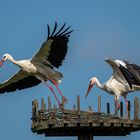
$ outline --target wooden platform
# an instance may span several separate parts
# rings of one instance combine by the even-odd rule
[[[64,108],[64,104],[62,101],[62,108],[51,107],[51,101],[49,97],[48,100],[48,107],[47,109],[45,103],[44,99],[42,99],[41,104],[41,109],[38,108],[38,100],[33,101],[32,106],[32,126],[31,128],[32,132],[39,134],[45,134],[45,136],[78,136],[78,140],[92,140],[94,135],[95,136],[124,136],[130,134],[131,132],[138,131],[140,130],[139,111],[139,105],[138,98],[135,99],[134,119],[130,120],[130,113],[128,110],[128,114],[126,118],[122,116],[123,113],[121,109],[119,116],[116,112],[115,115],[108,114],[110,113],[110,107],[108,103],[107,104],[107,113],[100,112],[100,97],[99,99],[98,110],[99,112],[93,112],[90,106],[88,111],[84,111],[80,109],[80,98],[78,95],[77,100],[77,106],[74,107],[73,110],[67,109]],[[120,108],[122,109],[123,107]]]

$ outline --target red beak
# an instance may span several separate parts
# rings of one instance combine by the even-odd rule
[[[86,96],[84,97],[87,97],[93,85],[93,83],[92,85],[90,81],[88,88],[87,93],[86,91]]]
[[[0,63],[0,68],[2,66],[5,61],[3,60],[1,60]]]

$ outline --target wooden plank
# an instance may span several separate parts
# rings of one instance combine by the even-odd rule
[[[120,116],[123,117],[123,102],[120,102]]]
[[[98,98],[98,112],[101,112],[101,95],[99,95]]]
[[[79,115],[80,113],[80,96],[78,94],[77,99],[77,111]]]
[[[110,114],[110,103],[107,103],[107,114]]]
[[[35,101],[32,101],[32,117],[35,113]]]
[[[35,115],[38,116],[39,116],[39,113],[38,110],[39,112],[38,107],[39,107],[38,104],[38,100],[36,98],[35,103]]]
[[[82,136],[77,138],[87,140],[93,139],[93,135],[121,135],[126,135],[132,131],[135,131],[140,130],[140,123],[137,119],[138,118],[139,118],[139,115],[135,115],[138,116],[136,117],[136,121],[134,121],[120,117],[115,116],[109,114],[111,109],[107,109],[109,110],[107,114],[100,112],[95,112],[89,111],[90,109],[91,111],[91,106],[90,106],[88,111],[85,111],[81,110],[80,107],[80,96],[77,96],[77,110],[73,109],[66,109],[56,108],[56,106],[53,107],[55,108],[51,108],[51,101],[48,97],[48,109],[43,110],[45,111],[44,116],[42,112],[42,111],[45,107],[44,108],[45,103],[43,99],[41,99],[41,110],[38,109],[38,100],[33,101],[32,104],[32,113],[37,115],[32,115],[32,130],[33,132],[37,132],[39,134],[43,134],[43,133],[47,134],[51,136],[66,135],[74,135],[80,136],[78,135]],[[139,112],[139,105],[138,101],[135,100],[134,105],[136,109],[134,112]],[[110,108],[110,105],[108,103],[107,107],[108,108]],[[122,116],[121,113],[120,116]],[[36,116],[39,115],[39,117]],[[90,134],[91,138],[89,136]],[[91,132],[92,134],[89,133]]]
[[[130,111],[131,107],[130,101],[128,101],[128,115],[127,116],[129,120],[131,116],[130,117],[131,112],[130,114],[131,109]]]
[[[48,109],[50,113],[52,107],[51,106],[51,99],[49,95],[48,98]]]
[[[134,102],[134,121],[138,121],[139,119],[139,102],[138,97],[135,97]]]

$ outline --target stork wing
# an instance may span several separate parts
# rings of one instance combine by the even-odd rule
[[[13,76],[8,80],[1,84],[0,85],[0,94],[2,94],[6,92],[12,92],[17,90],[17,89],[19,90],[31,87],[39,84],[41,81],[37,79],[37,78],[33,76],[29,76],[25,71],[21,70],[19,71]]]
[[[113,71],[113,76],[117,79],[121,79],[123,82],[125,79],[122,73],[119,68],[118,64],[116,63],[114,59],[110,58],[108,58],[104,60],[111,66],[111,67]]]
[[[31,61],[32,61],[32,63],[39,61],[45,64],[48,64],[53,66],[57,68],[62,65],[62,62],[65,58],[65,54],[66,56],[68,45],[67,47],[68,41],[70,34],[73,30],[69,31],[70,26],[65,29],[64,30],[65,24],[56,32],[57,27],[57,23],[55,21],[55,26],[50,36],[50,28],[48,24],[47,28],[48,26],[48,36],[47,40],[43,43],[40,49],[37,54],[33,57]]]
[[[139,66],[135,64],[131,64],[126,61],[125,61],[127,68],[126,68],[121,65],[119,67],[120,70],[128,83],[131,89],[132,89],[132,85],[136,85],[140,86],[140,66]]]

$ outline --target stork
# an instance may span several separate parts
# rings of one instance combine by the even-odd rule
[[[14,60],[14,58],[9,54],[4,54],[1,61],[0,62],[0,67],[3,65],[6,60],[10,61],[14,64],[18,66],[19,66],[20,70],[9,79],[4,82],[0,84],[0,94],[2,94],[8,92],[13,92],[17,90],[20,90],[38,85],[42,82],[49,88],[54,95],[55,98],[58,103],[59,107],[61,107],[61,104],[52,87],[46,81],[50,81],[56,88],[61,97],[64,97],[66,102],[67,102],[67,100],[63,95],[59,88],[58,89],[58,85],[63,77],[63,74],[55,70],[55,68],[59,68],[61,66],[66,54],[67,54],[68,47],[68,43],[70,34],[73,30],[69,30],[70,26],[66,28],[65,29],[65,24],[57,31],[57,24],[55,21],[55,25],[53,30],[51,34],[49,25],[47,25],[48,31],[48,35],[47,39],[42,45],[40,49],[31,60],[18,60],[20,61]]]
[[[119,102],[120,96],[123,96],[126,102],[126,106],[128,109],[128,102],[126,98],[128,93],[130,92],[139,91],[140,89],[140,66],[137,65],[133,63],[127,61],[117,60],[116,60],[109,58],[104,60],[112,67],[113,73],[109,80],[107,81],[103,84],[102,85],[96,77],[92,77],[90,80],[90,85],[89,83],[88,89],[86,93],[86,97],[87,97],[90,91],[94,84],[101,89],[106,91],[107,92],[116,96],[116,99],[118,103],[118,108],[119,110],[120,106]]]

